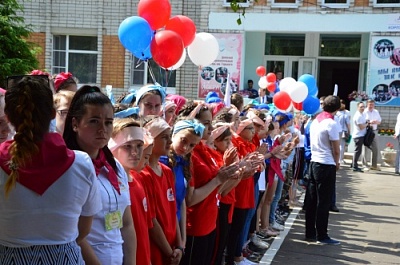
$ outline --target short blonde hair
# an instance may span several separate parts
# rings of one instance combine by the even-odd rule
[[[53,100],[55,109],[57,109],[60,105],[61,98],[65,98],[69,103],[71,102],[73,97],[75,94],[75,92],[67,90],[61,90],[54,94],[53,96]]]

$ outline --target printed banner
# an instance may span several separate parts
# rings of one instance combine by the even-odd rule
[[[375,100],[377,104],[400,106],[400,37],[382,36],[373,36],[371,39],[369,61],[369,79],[367,93],[369,95]]]
[[[218,41],[220,52],[217,58],[211,65],[203,67],[199,72],[199,83],[198,98],[205,98],[208,93],[212,91],[217,92],[220,98],[223,99],[227,82],[228,72],[230,75],[230,88],[232,93],[238,91],[240,83],[240,73],[242,61],[243,34],[226,34],[212,33]]]

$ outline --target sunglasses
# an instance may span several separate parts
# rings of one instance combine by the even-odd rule
[[[42,80],[46,80],[50,90],[50,83],[49,76],[47,75],[17,75],[15,76],[8,76],[7,79],[6,85],[6,89],[7,91],[10,87],[14,86],[24,78],[26,77],[28,78]]]

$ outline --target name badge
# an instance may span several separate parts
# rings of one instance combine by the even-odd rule
[[[106,214],[105,219],[105,227],[106,231],[109,231],[118,228],[118,229],[122,228],[122,216],[120,211],[114,211],[116,212],[111,212]]]
[[[167,191],[167,197],[168,201],[174,201],[175,199],[174,192],[173,194],[173,189],[171,188],[170,187]]]

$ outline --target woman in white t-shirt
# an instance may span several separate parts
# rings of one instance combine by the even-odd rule
[[[54,118],[55,112],[53,105],[52,93],[49,86],[49,80],[47,76],[15,76],[8,79],[8,87],[5,96],[5,113],[9,121],[16,129],[15,139],[4,142],[0,145],[0,213],[0,264],[85,264],[79,247],[90,230],[93,217],[100,209],[100,196],[94,170],[90,163],[88,155],[82,152],[68,150],[60,134],[49,132],[50,121]]]
[[[100,190],[102,205],[101,211],[94,216],[92,228],[87,238],[87,244],[81,247],[86,264],[105,264],[109,265],[136,264],[136,235],[131,214],[129,188],[127,175],[121,164],[116,161],[107,145],[113,130],[113,120],[114,116],[112,104],[106,95],[100,92],[100,88],[93,86],[83,86],[76,93],[72,99],[65,123],[63,136],[68,147],[74,150],[81,150],[88,153],[94,165]]]

